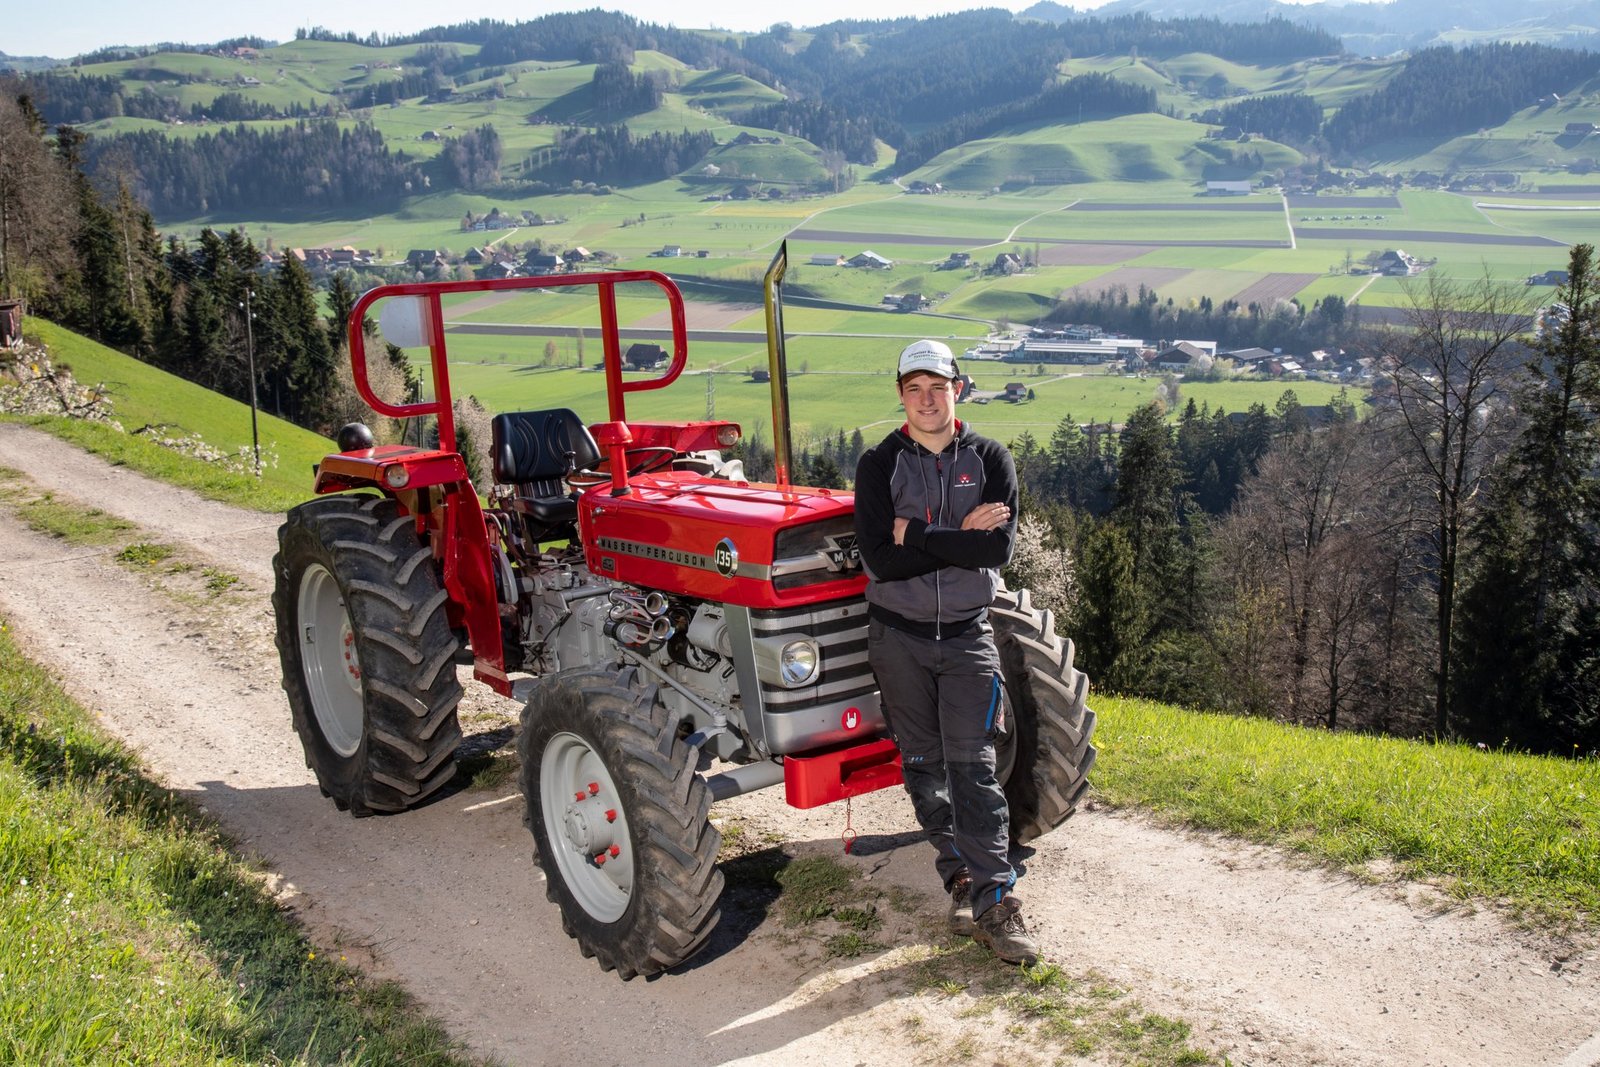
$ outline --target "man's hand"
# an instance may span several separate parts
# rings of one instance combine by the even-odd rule
[[[965,516],[960,529],[987,531],[996,529],[1004,525],[1010,518],[1010,509],[1006,504],[998,502],[980,504]],[[897,525],[897,543],[900,532]]]
[[[894,519],[893,534],[893,540],[896,545],[904,545],[904,537],[909,524],[909,518],[898,517]]]

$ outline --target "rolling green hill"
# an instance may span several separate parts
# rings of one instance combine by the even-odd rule
[[[99,424],[59,419],[43,420],[42,427],[145,473],[171,480],[214,498],[279,510],[311,496],[311,466],[335,449],[329,440],[261,410],[258,417],[259,437],[266,465],[260,479],[226,472],[219,466],[163,448],[137,432],[150,429],[170,437],[196,435],[215,450],[234,455],[248,450],[252,442],[249,407],[44,321],[29,318],[25,332],[46,346],[56,367],[70,369],[80,384],[102,384],[111,401],[113,416],[127,432],[118,433]]]

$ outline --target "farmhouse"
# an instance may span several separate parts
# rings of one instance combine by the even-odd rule
[[[997,255],[991,268],[992,273],[1009,275],[1022,270],[1023,265],[1020,257],[1013,252],[1002,252]]]
[[[642,342],[631,344],[623,357],[629,370],[654,370],[666,361],[667,355],[660,345]]]
[[[1001,398],[1012,403],[1016,403],[1025,399],[1028,392],[1027,386],[1022,382],[1011,382],[1006,384]]]
[[[527,273],[531,276],[540,276],[561,273],[567,269],[566,261],[557,253],[530,252],[525,259]]]
[[[971,262],[971,254],[967,252],[954,252],[937,268],[943,270],[967,268]]]
[[[1213,361],[1211,356],[1202,349],[1190,342],[1181,341],[1157,351],[1153,366],[1158,369],[1179,372],[1208,370]]]
[[[1258,347],[1249,347],[1227,353],[1227,357],[1233,361],[1235,365],[1243,369],[1257,370],[1275,355],[1272,351]]]
[[[414,249],[409,252],[405,261],[405,265],[419,271],[435,270],[446,265],[447,261],[444,255],[433,249]]]
[[[1400,249],[1386,250],[1377,262],[1377,268],[1380,273],[1390,276],[1409,276],[1421,273],[1425,268],[1421,262]]]
[[[848,265],[852,267],[875,269],[887,269],[893,267],[893,261],[881,256],[870,250],[866,250],[848,260]]]
[[[1526,285],[1537,285],[1562,286],[1569,283],[1569,273],[1564,270],[1549,270],[1540,274],[1529,276]]]

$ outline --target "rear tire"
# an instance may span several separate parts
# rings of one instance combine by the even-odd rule
[[[581,952],[625,980],[666,970],[685,960],[703,945],[719,918],[724,876],[716,864],[721,838],[709,821],[710,791],[696,771],[697,752],[678,738],[676,726],[652,690],[630,685],[630,673],[580,672],[554,676],[538,683],[524,712],[518,746],[527,823],[535,838],[535,856],[545,874],[548,898],[559,906],[564,932],[577,941]]]
[[[307,760],[325,794],[356,816],[411,808],[441,789],[455,774],[454,754],[462,738],[456,711],[462,692],[453,667],[458,642],[449,627],[442,588],[430,552],[415,532],[414,520],[387,497],[331,495],[293,508],[280,529],[273,598],[284,687]]]
[[[1091,742],[1096,716],[1087,706],[1088,678],[1073,666],[1073,643],[1056,635],[1053,612],[1034,608],[1028,589],[1013,591],[1002,586],[989,612],[1000,657],[1008,710],[1006,732],[996,741],[997,769],[1009,804],[1012,841],[1023,845],[1065,822],[1089,787],[1088,775],[1097,755]]]

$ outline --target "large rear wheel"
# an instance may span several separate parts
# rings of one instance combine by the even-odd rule
[[[448,624],[442,588],[428,548],[418,539],[413,520],[390,499],[372,496],[330,496],[292,508],[280,530],[273,599],[284,687],[307,760],[325,794],[356,816],[411,808],[439,790],[455,774],[454,753],[462,738],[455,710],[462,694],[453,663],[458,643]]]
[[[1009,804],[1012,840],[1023,845],[1059,825],[1070,816],[1088,787],[1088,775],[1097,754],[1091,742],[1096,716],[1087,706],[1088,678],[1073,666],[1073,643],[1056,635],[1053,612],[1034,608],[1028,589],[1014,591],[1001,587],[990,611],[1002,668],[1007,703],[1006,730],[996,741],[997,769]]]
[[[650,689],[636,685],[630,673],[586,672],[554,676],[538,683],[523,715],[519,749],[527,824],[535,837],[536,857],[546,876],[548,897],[559,906],[564,929],[587,955],[625,979],[658,973],[685,960],[703,945],[718,920],[723,876],[716,864],[721,835],[709,822],[710,792],[696,772],[696,751],[678,738],[676,726]]]

